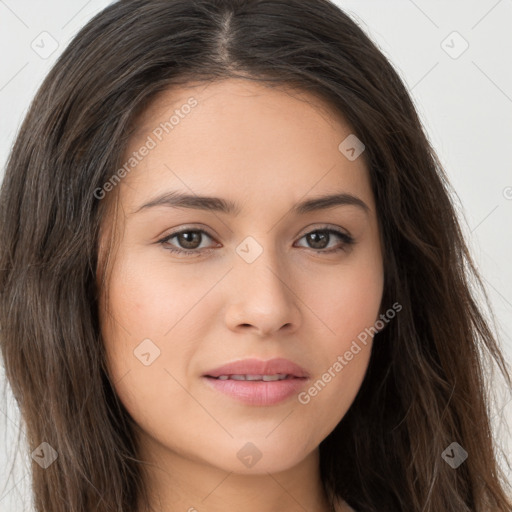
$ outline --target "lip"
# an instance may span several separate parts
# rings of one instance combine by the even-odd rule
[[[309,373],[303,368],[289,360],[281,358],[277,358],[269,360],[247,359],[233,362],[206,372],[201,378],[212,388],[225,394],[236,400],[249,405],[258,406],[269,406],[277,404],[297,394],[309,379]],[[219,380],[215,377],[223,375],[248,375],[268,375],[285,374],[289,376],[286,380],[275,381],[255,381]]]
[[[217,377],[224,375],[242,375],[246,374],[259,375],[264,375],[287,374],[297,378],[309,377],[308,372],[303,368],[290,360],[282,358],[276,358],[268,360],[261,360],[252,358],[232,362],[211,370],[205,372],[204,376]]]

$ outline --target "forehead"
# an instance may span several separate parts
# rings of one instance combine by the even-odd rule
[[[192,82],[182,85],[174,85],[155,95],[143,112],[137,118],[134,128],[134,137],[146,135],[154,126],[155,120],[164,121],[169,119],[169,114],[176,113],[193,98],[199,103],[199,108],[193,108],[196,114],[198,110],[213,114],[223,111],[233,123],[233,114],[238,114],[241,122],[244,118],[244,113],[251,112],[254,116],[255,110],[268,109],[282,113],[294,111],[298,117],[311,120],[323,118],[324,122],[345,124],[340,112],[334,112],[333,106],[318,96],[288,84],[272,84],[261,81],[237,78],[230,78],[206,82],[202,81]]]
[[[170,190],[207,195],[227,197],[236,195],[243,204],[259,198],[260,204],[265,201],[277,201],[296,202],[305,196],[328,192],[334,189],[364,196],[365,203],[372,203],[370,182],[363,155],[352,162],[341,153],[339,145],[354,132],[340,114],[321,99],[309,93],[287,87],[276,87],[249,80],[230,79],[217,82],[191,84],[172,87],[160,93],[137,119],[124,158],[126,162],[136,153],[139,160],[127,177],[122,180],[124,200],[134,206],[155,193]]]

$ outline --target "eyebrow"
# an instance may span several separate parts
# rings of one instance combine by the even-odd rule
[[[230,200],[214,197],[206,196],[192,195],[175,191],[171,191],[162,194],[152,199],[131,213],[134,214],[142,210],[162,206],[176,208],[186,208],[214,212],[218,212],[233,215],[238,215],[241,211],[240,206]],[[354,195],[346,193],[337,193],[339,194],[324,195],[309,199],[296,204],[291,210],[292,214],[303,215],[313,211],[324,210],[339,206],[344,206],[348,205],[360,208],[368,214],[370,209],[364,201]]]

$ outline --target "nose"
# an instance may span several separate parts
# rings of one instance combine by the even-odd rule
[[[235,258],[235,267],[231,273],[226,314],[226,324],[233,331],[252,330],[261,337],[265,337],[283,330],[288,334],[294,332],[300,327],[301,313],[299,306],[302,302],[295,292],[289,268],[286,268],[284,261],[278,259],[272,251],[266,249],[251,263],[240,257]]]

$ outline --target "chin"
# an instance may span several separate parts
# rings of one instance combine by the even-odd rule
[[[276,473],[288,470],[299,464],[311,453],[312,449],[308,450],[303,449],[295,444],[284,444],[281,442],[273,442],[268,439],[263,438],[260,440],[233,440],[230,447],[226,447],[221,453],[217,454],[210,452],[212,459],[209,463],[225,471],[243,475],[267,475],[267,473]],[[229,452],[233,453],[233,457],[225,457]]]

